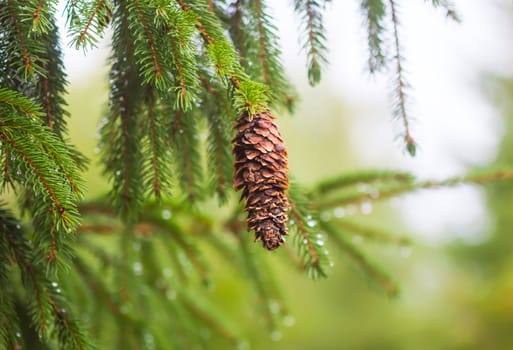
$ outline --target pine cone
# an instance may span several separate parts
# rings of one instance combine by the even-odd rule
[[[288,165],[287,152],[277,126],[273,121],[274,117],[267,111],[250,117],[245,113],[238,118],[236,129],[238,134],[233,138],[235,162],[234,188],[238,190],[243,189],[241,200],[245,198],[245,209],[248,213],[247,224],[249,230],[255,230],[255,241],[261,240],[266,249],[273,250],[279,247],[284,241],[283,236],[287,235],[286,223],[288,218],[287,213],[289,205],[285,191],[288,187]]]

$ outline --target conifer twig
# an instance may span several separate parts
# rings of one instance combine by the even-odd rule
[[[397,284],[390,279],[388,275],[372,264],[362,252],[349,242],[334,228],[332,224],[321,220],[321,226],[329,235],[330,239],[358,265],[371,279],[379,283],[386,290],[389,295],[394,296],[399,293],[399,288]]]
[[[104,4],[105,0],[98,0],[96,5],[94,9],[91,13],[86,23],[86,24],[80,34],[77,44],[78,45],[83,43],[85,39],[88,34],[89,29],[95,17],[98,15],[99,11]]]
[[[7,5],[10,11],[12,21],[14,25],[22,53],[22,56],[25,63],[25,72],[32,74],[32,67],[33,59],[31,58],[24,40],[24,35],[22,34],[20,26],[14,6],[13,0],[7,0]]]
[[[462,177],[453,177],[445,180],[437,181],[426,181],[409,183],[387,187],[379,189],[378,197],[368,193],[353,193],[337,198],[321,200],[313,204],[319,210],[332,208],[337,206],[346,205],[354,203],[359,203],[370,200],[374,201],[386,199],[410,192],[422,189],[428,189],[453,186],[464,184],[486,184],[501,181],[513,181],[513,170],[507,169],[490,172],[472,174]]]
[[[406,90],[409,85],[406,80],[403,64],[404,59],[401,52],[401,47],[399,35],[399,21],[396,0],[389,0],[393,30],[394,44],[395,53],[394,58],[396,62],[396,69],[395,75],[396,82],[395,91],[397,102],[396,100],[395,112],[398,117],[402,120],[404,132],[404,139],[408,153],[412,156],[415,156],[416,152],[416,143],[411,134],[409,117],[407,111],[407,95]]]

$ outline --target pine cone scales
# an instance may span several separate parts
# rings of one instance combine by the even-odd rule
[[[277,126],[274,122],[274,118],[268,111],[256,115],[251,118],[246,114],[239,116],[236,128],[237,134],[233,140],[235,160],[234,188],[238,190],[243,189],[241,200],[245,198],[245,209],[248,213],[247,224],[249,230],[255,230],[255,241],[261,240],[266,249],[273,250],[279,247],[284,241],[283,236],[287,235],[286,223],[288,218],[287,213],[289,205],[285,191],[288,187],[288,167],[287,152]]]

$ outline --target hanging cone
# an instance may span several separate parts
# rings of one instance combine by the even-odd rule
[[[284,241],[283,236],[287,235],[286,222],[288,218],[287,213],[289,206],[285,191],[288,187],[288,167],[287,152],[273,117],[267,111],[250,117],[245,113],[238,118],[236,129],[238,134],[233,138],[235,162],[234,188],[238,190],[243,189],[241,200],[245,198],[245,209],[248,213],[247,223],[248,230],[255,230],[255,241],[261,240],[266,249],[273,250],[279,247]]]

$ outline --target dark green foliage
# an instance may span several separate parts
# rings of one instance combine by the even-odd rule
[[[62,295],[62,291],[58,283],[47,278],[44,271],[44,262],[37,257],[37,253],[32,253],[35,249],[31,242],[27,239],[20,225],[3,204],[0,210],[0,255],[2,261],[9,262],[8,266],[3,265],[0,271],[0,279],[2,283],[2,290],[0,301],[3,306],[0,313],[0,322],[2,331],[0,341],[1,348],[15,348],[22,345],[25,340],[30,341],[21,335],[21,329],[28,325],[18,323],[20,310],[16,310],[18,305],[22,305],[23,313],[29,317],[31,325],[36,331],[40,338],[39,342],[51,344],[55,339],[60,348],[73,349],[91,349],[90,343],[80,323],[75,317]],[[15,286],[20,279],[25,291],[22,292]]]
[[[0,30],[2,34],[0,37],[0,47],[2,47],[2,63],[5,67],[1,79],[4,87],[9,87],[13,88],[26,79],[33,81],[35,74],[41,75],[45,75],[45,71],[43,67],[44,60],[40,55],[45,52],[43,41],[30,38],[30,34],[32,25],[31,21],[23,20],[23,18],[31,17],[30,7],[25,7],[25,1],[9,0],[4,0],[0,2]]]
[[[37,230],[34,239],[42,254],[47,254],[47,260],[52,264],[59,261],[56,255],[56,245],[64,243],[80,222],[76,205],[82,194],[82,183],[72,153],[56,134],[46,127],[41,125],[39,117],[42,113],[30,100],[19,94],[6,89],[0,89],[0,111],[2,118],[0,133],[0,139],[3,147],[2,164],[4,189],[7,184],[17,189],[17,185],[25,189],[24,208],[32,214],[34,228],[44,228],[48,230]]]
[[[237,346],[243,337],[206,291],[216,277],[215,259],[225,260],[232,266],[233,278],[245,279],[250,287],[249,299],[255,301],[270,331],[277,331],[288,310],[275,280],[275,265],[290,261],[313,278],[326,277],[331,265],[325,243],[329,241],[390,294],[397,294],[398,286],[350,240],[355,235],[371,240],[402,245],[409,241],[386,231],[340,215],[346,209],[425,188],[513,179],[512,172],[505,170],[434,182],[418,182],[408,173],[388,171],[364,171],[328,179],[307,190],[294,185],[288,191],[290,243],[272,256],[251,244],[239,203],[232,191],[233,161],[231,146],[234,125],[241,115],[250,119],[275,107],[293,107],[294,93],[284,73],[276,29],[265,0],[204,1],[190,0],[71,0],[66,3],[68,33],[74,46],[86,49],[97,44],[109,27],[112,31],[109,102],[100,125],[101,164],[112,186],[109,195],[83,202],[84,186],[80,174],[87,164],[82,154],[66,142],[66,79],[55,20],[57,1],[0,0],[0,166],[2,195],[16,194],[19,201],[0,205],[0,349],[91,349],[93,338],[102,349],[185,349],[210,345],[210,333],[223,340],[223,346]],[[404,124],[404,137],[408,151],[415,154],[415,142],[409,133],[403,60],[398,27],[398,1],[362,0],[360,6],[368,36],[370,72],[376,72],[393,62],[397,114]],[[307,55],[309,81],[313,85],[320,81],[322,67],[327,62],[323,15],[327,1],[295,0],[294,9],[301,19],[301,40]],[[432,1],[431,5],[445,9],[449,17],[456,18],[449,1]],[[384,49],[388,33],[395,53],[391,55]],[[85,331],[81,318],[88,319],[91,336]],[[212,199],[216,195],[223,206],[219,210]],[[388,14],[392,30],[385,30]],[[13,215],[6,206],[18,206]]]
[[[199,147],[198,123],[199,117],[195,111],[186,113],[181,111],[176,111],[172,117],[169,130],[169,135],[175,144],[173,148],[178,151],[172,153],[175,160],[175,171],[177,172],[180,183],[180,187],[186,195],[188,200],[192,203],[201,198],[204,190],[200,184],[202,184],[203,172]]]
[[[233,156],[230,148],[226,147],[231,141],[232,137],[232,123],[236,118],[232,107],[228,97],[220,84],[213,77],[209,77],[206,73],[200,76],[201,82],[206,90],[202,100],[204,109],[211,111],[207,116],[208,125],[207,150],[207,165],[208,173],[210,178],[209,182],[210,192],[216,192],[221,203],[224,203],[232,186],[233,168]]]

